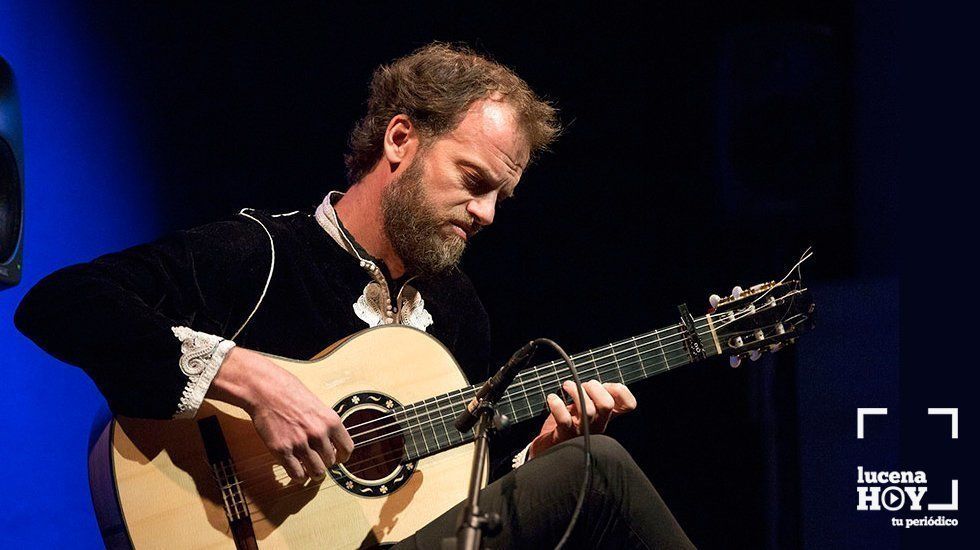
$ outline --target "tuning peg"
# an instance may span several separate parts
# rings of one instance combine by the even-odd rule
[[[717,294],[713,294],[709,296],[709,303],[711,307],[712,308],[716,308],[722,299]]]
[[[729,361],[731,368],[737,368],[740,366],[741,362],[742,361],[740,357],[736,355],[734,355],[729,357]]]
[[[759,350],[752,350],[749,354],[749,359],[752,361],[756,361],[760,358],[762,354]]]
[[[775,353],[773,352],[777,352],[782,349],[783,345],[781,342],[773,344],[769,347],[769,351]]]
[[[734,300],[738,300],[743,291],[742,287],[738,286],[734,286],[731,292],[731,295]]]

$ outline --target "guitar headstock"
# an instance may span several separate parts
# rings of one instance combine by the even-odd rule
[[[774,352],[795,342],[799,335],[813,327],[813,315],[815,306],[808,290],[799,280],[788,279],[778,282],[761,283],[743,291],[740,287],[735,287],[731,295],[724,298],[714,295],[709,298],[712,307],[709,311],[723,354],[731,355],[731,365],[736,368],[745,357],[755,360],[764,352]]]

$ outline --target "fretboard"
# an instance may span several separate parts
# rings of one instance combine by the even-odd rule
[[[630,384],[692,363],[695,359],[690,350],[685,333],[680,325],[673,325],[662,329],[596,348],[572,356],[582,382],[594,379],[604,383],[611,382]],[[481,383],[405,406],[394,411],[395,417],[404,430],[408,459],[422,458],[473,440],[472,431],[463,435],[454,426],[455,420],[462,409],[475,395]],[[552,393],[562,396],[561,383],[572,378],[565,361],[557,360],[527,368],[519,374],[497,405],[497,410],[515,423],[537,417],[545,411],[547,394]],[[717,347],[713,344],[707,316],[694,320],[707,358],[717,354]]]

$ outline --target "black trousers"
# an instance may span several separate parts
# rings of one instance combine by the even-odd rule
[[[566,547],[598,549],[617,548],[694,548],[651,483],[621,445],[608,436],[596,435],[590,439],[593,458],[593,477],[575,528]],[[484,547],[494,549],[527,548],[551,550],[562,536],[574,510],[581,485],[584,465],[582,437],[558,445],[488,486],[481,493],[481,510],[500,513],[503,525],[498,533],[484,539]],[[458,525],[461,503],[394,547],[399,550],[419,549],[440,550],[442,539],[453,535]]]

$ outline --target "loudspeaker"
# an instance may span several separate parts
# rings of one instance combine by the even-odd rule
[[[0,56],[0,290],[20,282],[22,269],[24,208],[23,165],[23,140],[19,105],[12,68]]]

